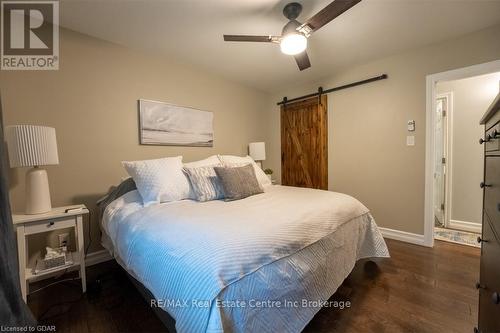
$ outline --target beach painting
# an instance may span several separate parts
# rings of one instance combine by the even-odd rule
[[[213,112],[204,111],[187,107],[183,107],[161,102],[139,99],[139,119],[140,143],[144,145],[161,145],[184,146],[209,147],[213,147]]]

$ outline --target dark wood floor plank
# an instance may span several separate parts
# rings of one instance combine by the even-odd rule
[[[303,332],[316,333],[332,333],[336,332],[351,333],[365,332],[384,333],[416,333],[471,332],[477,322],[478,294],[474,287],[479,275],[479,249],[455,244],[437,241],[433,249],[396,241],[386,240],[391,254],[391,259],[376,260],[378,274],[369,274],[363,267],[364,261],[360,261],[336,294],[332,296],[332,300],[349,300],[353,306],[342,310],[334,308],[323,308],[308,325]],[[82,297],[77,281],[56,285],[29,296],[28,303],[36,317],[51,315],[43,323],[56,325],[58,332],[81,333],[150,332],[167,332],[148,305],[130,282],[121,268],[115,262],[111,261],[88,268],[89,292]],[[70,302],[62,306],[53,307],[62,302]]]

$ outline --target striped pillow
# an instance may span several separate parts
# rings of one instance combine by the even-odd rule
[[[184,167],[184,171],[188,177],[191,183],[195,196],[196,200],[201,202],[213,200],[224,199],[224,193],[220,182],[215,172],[214,167],[219,165],[215,165],[213,166],[208,166],[192,168]]]

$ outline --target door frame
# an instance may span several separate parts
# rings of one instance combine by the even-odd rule
[[[424,246],[433,247],[434,243],[434,181],[434,158],[435,132],[434,123],[435,125],[436,91],[436,84],[441,81],[446,81],[462,79],[491,73],[500,71],[500,60],[494,61],[466,67],[433,74],[426,76],[426,142],[425,149],[426,153],[425,160],[425,189],[424,212]]]

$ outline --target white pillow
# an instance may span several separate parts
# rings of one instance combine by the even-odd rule
[[[121,162],[128,173],[135,181],[137,188],[142,197],[144,206],[148,206],[152,204],[164,202],[175,201],[189,198],[190,186],[189,181],[183,171],[182,156],[140,161]]]
[[[270,179],[264,172],[260,166],[249,156],[244,157],[232,155],[218,155],[221,163],[225,166],[238,165],[249,164],[249,163],[253,165],[257,179],[259,183],[262,187],[267,186],[272,184]]]
[[[213,155],[209,157],[201,160],[185,163],[184,162],[184,167],[190,168],[194,168],[210,166],[218,165],[221,163],[217,155]]]

